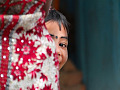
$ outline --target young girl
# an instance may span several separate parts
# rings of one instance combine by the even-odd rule
[[[48,30],[48,31],[52,37],[55,42],[56,48],[56,52],[58,56],[59,64],[59,70],[61,69],[66,62],[68,58],[68,52],[67,48],[68,44],[68,34],[69,30],[68,28],[69,24],[66,18],[63,14],[58,11],[54,10],[56,9],[51,9],[49,12],[48,16],[45,18],[45,22],[47,23],[45,23]]]
[[[0,90],[58,90],[59,83],[58,82],[59,75],[58,72],[58,68],[59,64],[57,56],[55,50],[55,45],[53,41],[45,27],[44,19],[47,14],[52,1],[53,0],[0,0]]]

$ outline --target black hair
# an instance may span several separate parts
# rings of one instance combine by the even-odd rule
[[[66,30],[67,30],[68,35],[69,33],[69,23],[64,15],[58,11],[54,9],[50,9],[49,12],[48,16],[45,18],[45,22],[51,21],[55,21],[59,23],[58,24],[61,31],[61,24],[63,24],[63,26],[65,29]]]

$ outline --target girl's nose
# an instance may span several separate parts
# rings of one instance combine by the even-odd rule
[[[61,54],[61,52],[59,44],[56,44],[56,52],[58,55],[59,57]]]

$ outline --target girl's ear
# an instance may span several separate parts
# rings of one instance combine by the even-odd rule
[[[51,6],[53,0],[46,0],[46,2],[44,6],[43,5],[43,9],[44,9],[46,13],[45,17],[48,15],[50,6]]]

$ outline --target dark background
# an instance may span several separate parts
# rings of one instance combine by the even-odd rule
[[[120,0],[59,0],[59,3],[55,3],[58,10],[63,13],[71,24],[70,28],[69,41],[69,57],[75,65],[83,74],[83,82],[86,86],[88,90],[120,90]]]

